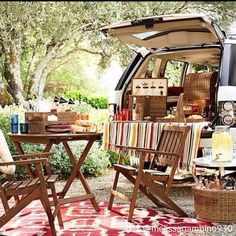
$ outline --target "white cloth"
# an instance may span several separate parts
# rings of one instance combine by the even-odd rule
[[[0,129],[0,162],[4,163],[5,162],[9,162],[13,161],[13,159],[9,149],[5,138],[2,131]],[[7,174],[13,174],[15,171],[15,167],[14,165],[11,165],[7,166],[0,166],[0,172]]]

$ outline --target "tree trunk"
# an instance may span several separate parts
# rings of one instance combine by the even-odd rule
[[[65,38],[60,35],[54,35],[54,37],[47,46],[47,49],[45,54],[40,61],[36,67],[33,73],[33,74],[30,75],[29,80],[28,98],[42,98],[45,86],[46,80],[51,62],[56,58],[63,48],[71,43],[75,42],[75,39],[79,37],[79,33],[76,29],[76,31],[70,34],[71,35],[67,34]]]
[[[25,100],[24,97],[23,84],[21,78],[20,64],[21,56],[21,38],[20,36],[15,34],[12,38],[11,41],[2,41],[2,48],[4,65],[3,68],[3,78],[6,80],[7,84],[6,88],[9,93],[12,97],[14,101],[17,105],[22,104],[23,104]]]
[[[50,63],[54,60],[58,53],[64,45],[60,43],[61,44],[57,44],[52,47],[48,48],[48,49],[45,56],[43,57],[36,67],[36,68],[33,73],[34,74],[31,74],[29,79],[30,83],[28,92],[29,90],[28,98],[31,99],[41,99],[43,96],[44,89],[48,72],[49,67]]]

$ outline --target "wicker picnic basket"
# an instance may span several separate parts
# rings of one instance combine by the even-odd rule
[[[236,222],[236,190],[222,190],[204,189],[200,189],[196,187],[192,188],[194,198],[195,216],[198,220],[202,220],[214,222],[225,223],[229,223]]]

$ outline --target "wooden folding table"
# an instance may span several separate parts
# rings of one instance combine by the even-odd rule
[[[90,132],[83,133],[78,133],[74,134],[70,133],[54,133],[32,134],[15,134],[9,133],[8,135],[15,145],[17,150],[21,154],[25,154],[21,144],[24,143],[45,144],[44,152],[49,152],[54,144],[62,143],[73,167],[73,169],[70,175],[67,180],[65,185],[62,191],[58,193],[59,197],[59,202],[62,204],[78,201],[87,200],[88,198],[91,202],[95,210],[98,211],[100,210],[98,205],[95,199],[95,195],[92,192],[82,172],[81,171],[81,167],[88,153],[94,142],[98,140],[102,137],[102,133]],[[86,193],[84,195],[69,197],[65,197],[72,183],[75,178],[78,178],[81,182]],[[70,148],[68,142],[71,141],[87,141],[87,142],[81,154],[77,160],[74,156]],[[51,169],[48,167],[46,167],[47,172],[51,173]]]

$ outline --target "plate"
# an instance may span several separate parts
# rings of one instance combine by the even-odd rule
[[[95,131],[94,131],[77,131],[74,133],[81,134],[88,134],[91,133],[89,134],[96,133]]]
[[[63,129],[55,128],[57,129],[49,128],[45,130],[47,131],[45,132],[51,132],[60,133],[64,133],[72,131],[70,130],[72,129],[65,128],[67,129]]]
[[[57,129],[61,130],[62,129],[71,129],[71,125],[69,124],[62,124],[56,125],[58,124],[55,124],[51,125],[46,125],[46,129],[49,130],[47,129],[52,129],[56,130]]]

